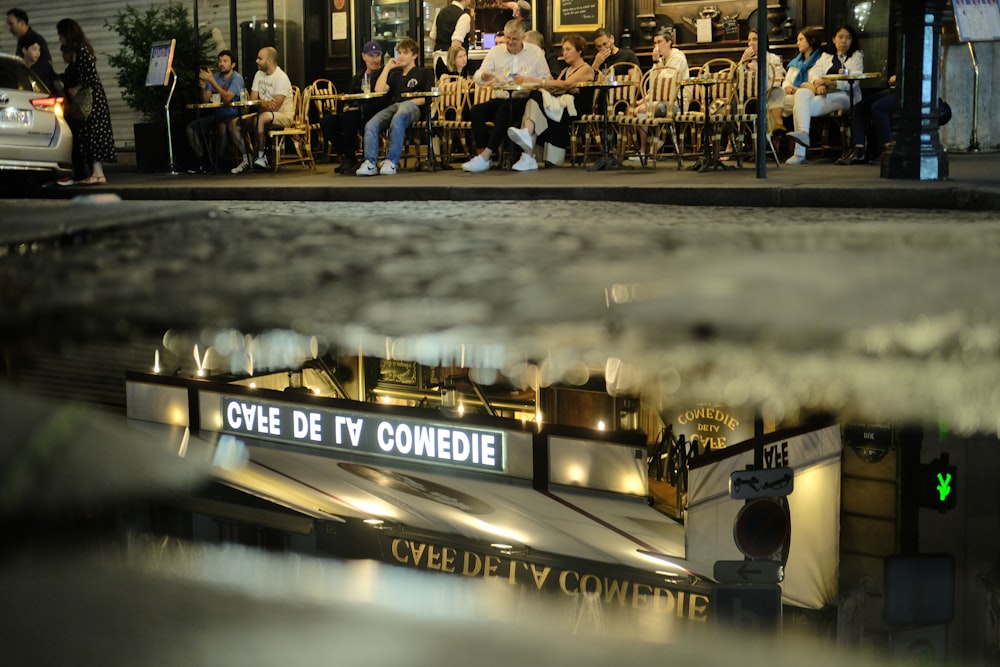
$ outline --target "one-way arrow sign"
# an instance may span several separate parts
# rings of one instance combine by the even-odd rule
[[[727,583],[760,583],[777,584],[783,580],[783,565],[777,561],[757,561],[745,560],[743,561],[715,561],[713,574],[716,581]]]
[[[735,500],[768,497],[779,497],[788,495],[793,492],[794,472],[793,468],[783,467],[770,469],[737,471],[730,474],[730,497]]]

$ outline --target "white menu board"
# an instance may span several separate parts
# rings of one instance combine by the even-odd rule
[[[980,41],[993,41],[1000,40],[1000,0],[953,0],[953,7],[958,29],[960,40],[965,42]]]

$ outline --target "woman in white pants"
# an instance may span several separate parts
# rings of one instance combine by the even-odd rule
[[[822,77],[826,75],[839,73],[843,70],[850,72],[863,72],[863,57],[855,30],[847,25],[842,25],[834,34],[833,43],[834,53],[822,53],[818,51],[821,38],[819,30],[811,27],[805,28],[797,35],[799,54],[789,65],[783,88],[786,94],[784,105],[785,115],[793,115],[794,130],[787,135],[796,143],[794,154],[785,162],[791,166],[806,163],[806,150],[810,144],[810,123],[812,117],[826,115],[839,110],[846,111],[850,105],[850,95],[855,95],[855,102],[860,100],[860,89],[856,82],[841,81],[828,83]]]

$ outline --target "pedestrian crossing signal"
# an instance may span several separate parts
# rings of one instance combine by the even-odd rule
[[[938,458],[920,466],[920,493],[920,506],[936,509],[943,512],[954,508],[956,502],[957,468],[949,464],[948,453],[943,453]]]

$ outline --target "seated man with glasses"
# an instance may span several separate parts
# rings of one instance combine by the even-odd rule
[[[462,165],[464,171],[476,173],[488,171],[491,166],[491,158],[507,135],[507,130],[512,124],[519,127],[530,91],[495,91],[493,99],[472,106],[470,113],[473,135],[478,154]],[[513,83],[513,76],[518,75],[547,80],[551,76],[544,52],[537,45],[524,42],[525,29],[521,21],[514,18],[504,26],[505,42],[494,46],[489,52],[474,77],[475,84],[482,86]],[[489,127],[489,122],[493,123],[492,132]]]

